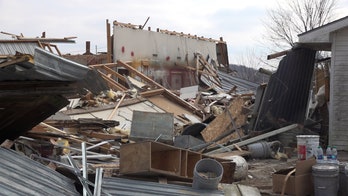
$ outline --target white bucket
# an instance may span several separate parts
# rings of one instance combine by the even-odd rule
[[[319,145],[319,136],[317,135],[297,135],[297,144],[298,156],[298,160],[306,160],[312,157],[315,155],[315,151]]]

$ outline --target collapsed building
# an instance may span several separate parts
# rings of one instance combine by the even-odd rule
[[[15,150],[58,171],[52,174],[58,180],[68,182],[67,177],[75,181],[74,188],[65,183],[49,186],[53,189],[64,187],[74,195],[77,191],[87,195],[132,194],[134,186],[128,187],[129,183],[137,184],[136,191],[147,191],[151,194],[171,195],[181,189],[180,195],[224,195],[223,189],[202,190],[189,187],[194,179],[195,166],[200,160],[211,159],[222,165],[224,171],[221,175],[221,182],[231,184],[239,178],[246,178],[245,164],[240,168],[233,156],[240,155],[258,158],[290,159],[292,154],[285,151],[286,146],[296,151],[296,135],[306,133],[328,135],[328,139],[320,142],[338,146],[341,150],[345,149],[344,138],[337,140],[337,134],[341,134],[344,116],[337,118],[333,117],[342,107],[329,107],[329,114],[326,110],[329,105],[338,104],[340,84],[333,86],[341,76],[328,73],[328,69],[318,69],[317,50],[332,50],[331,65],[340,64],[330,70],[340,69],[342,63],[340,54],[346,33],[347,17],[301,35],[298,46],[285,52],[276,72],[272,73],[267,84],[259,84],[236,77],[230,74],[226,43],[222,38],[218,40],[165,30],[145,30],[143,26],[113,21],[113,36],[107,20],[107,52],[102,54],[91,54],[90,43],[86,42],[86,53],[82,55],[62,55],[53,43],[72,43],[72,38],[59,39],[18,37],[14,40],[0,40],[1,94],[1,109],[2,128],[0,134],[2,145],[4,157],[13,157],[8,163],[27,160],[7,152]],[[24,194],[33,183],[20,182]],[[153,184],[147,181],[160,181],[166,185]],[[22,191],[8,188],[8,194]],[[257,143],[261,148],[255,150],[251,145]],[[325,88],[324,99],[320,89],[321,85]],[[29,162],[28,167],[33,168],[36,164]],[[243,190],[241,183],[236,190]],[[37,181],[35,173],[29,173]],[[179,182],[187,186],[173,185]],[[325,59],[320,62],[329,62]]]

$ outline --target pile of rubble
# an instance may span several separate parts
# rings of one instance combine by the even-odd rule
[[[16,59],[12,56],[2,57],[0,62],[1,74],[11,74],[2,80],[1,106],[5,110],[0,112],[2,116],[1,151],[4,162],[1,167],[4,187],[8,194],[22,193],[35,194],[52,194],[77,195],[82,192],[88,195],[133,195],[137,193],[164,195],[223,195],[228,188],[242,192],[246,189],[260,195],[259,189],[231,183],[248,178],[248,167],[245,159],[250,158],[264,159],[273,158],[283,162],[291,158],[294,148],[294,143],[284,146],[277,136],[283,133],[292,133],[292,137],[303,130],[296,120],[272,113],[271,99],[262,104],[270,95],[270,91],[265,92],[265,83],[247,92],[239,93],[237,84],[225,91],[216,63],[196,53],[197,65],[195,71],[199,85],[182,88],[178,91],[169,90],[136,69],[129,63],[121,61],[114,63],[92,65],[87,67],[50,53],[35,45],[35,53],[29,58],[25,58],[27,54],[17,54]],[[194,182],[197,163],[202,160],[216,160],[223,168],[220,181],[226,185],[210,189],[196,189],[190,185]],[[104,90],[97,93],[85,86],[77,91],[85,93],[76,95],[76,83],[90,73],[94,73],[94,80],[104,83]],[[53,66],[49,69],[41,69],[55,58],[61,67]],[[121,75],[117,69],[127,70],[129,75]],[[7,104],[12,100],[17,104]],[[207,179],[216,177],[207,175]]]

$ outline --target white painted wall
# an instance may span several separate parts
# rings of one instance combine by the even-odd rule
[[[329,144],[335,146],[340,150],[348,150],[348,27],[332,33],[332,39],[333,43],[332,48],[332,63],[331,67],[330,90],[330,114],[329,137]]]
[[[176,64],[187,65],[187,60],[190,64],[195,66],[194,57],[194,53],[199,52],[205,57],[208,55],[215,60],[217,59],[216,50],[216,43],[211,41],[202,40],[175,35],[171,35],[159,32],[124,27],[119,25],[114,25],[113,34],[114,32],[114,38],[113,42],[114,46],[114,61],[118,60],[127,61],[132,61],[134,65],[140,65],[141,60],[149,60],[150,65],[173,66],[175,62]]]

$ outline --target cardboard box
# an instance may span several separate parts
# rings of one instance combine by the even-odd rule
[[[309,195],[313,195],[314,193],[314,189],[312,175],[312,166],[317,162],[314,158],[306,160],[296,162],[296,170],[288,179],[286,183],[285,194],[289,195],[304,196]],[[295,168],[290,168],[286,169],[283,169],[278,171],[274,173],[272,177],[273,183],[273,192],[276,193],[281,193],[284,183],[286,177],[288,173],[292,171]]]

